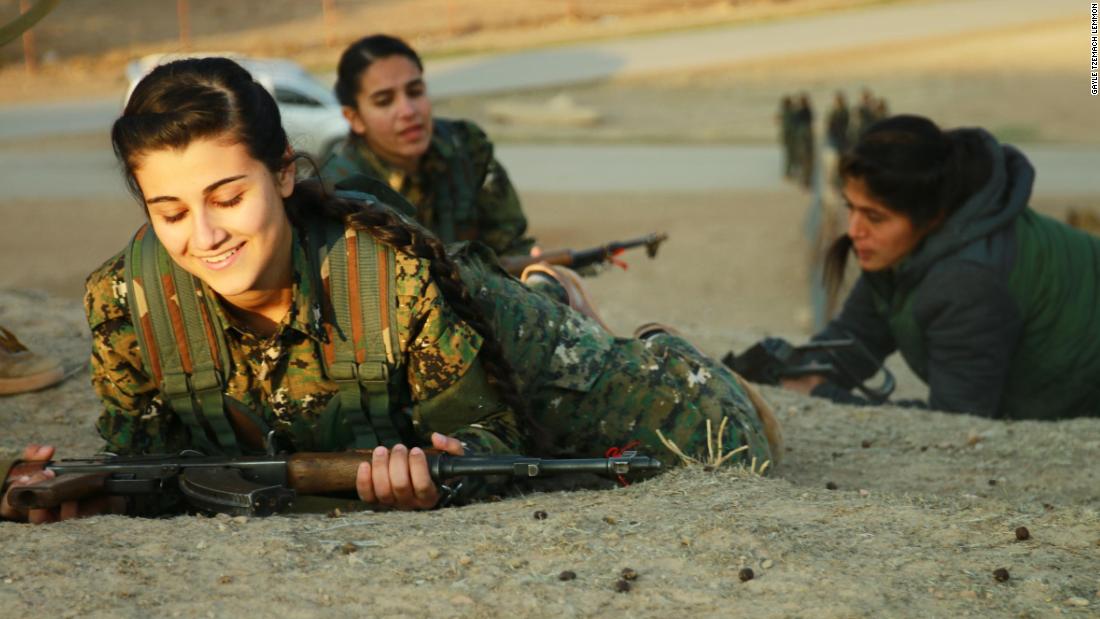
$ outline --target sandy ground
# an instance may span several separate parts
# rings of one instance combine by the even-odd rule
[[[765,387],[784,427],[787,451],[768,479],[737,469],[681,469],[626,489],[528,493],[498,502],[432,512],[233,519],[190,516],[158,521],[104,517],[43,527],[0,523],[0,605],[4,616],[172,617],[423,615],[445,617],[731,616],[792,617],[1029,617],[1100,616],[1100,419],[1011,423],[893,407],[850,408]],[[591,292],[613,329],[624,334],[648,319],[673,323],[711,355],[743,348],[765,334],[804,338],[808,311],[806,241],[800,236],[807,198],[797,190],[703,194],[531,194],[520,189],[535,233],[545,246],[582,245],[664,229],[671,235],[656,261],[629,255],[629,271],[611,270],[592,280]],[[1012,34],[1013,70],[1033,81],[1014,82],[993,61],[1006,39],[945,43],[932,50],[892,50],[839,59],[582,87],[568,93],[581,103],[616,112],[591,133],[601,140],[678,141],[770,140],[775,99],[782,92],[810,87],[819,101],[834,88],[868,84],[890,98],[896,109],[921,109],[948,124],[1031,127],[1021,134],[1056,142],[1096,143],[1085,131],[1071,131],[1088,114],[1054,96],[1079,76],[1059,64],[1059,23]],[[67,456],[91,454],[101,446],[91,426],[99,410],[84,368],[90,344],[78,296],[85,273],[121,247],[142,217],[134,203],[86,201],[0,203],[0,321],[36,349],[62,358],[74,376],[53,390],[0,399],[0,454],[11,455],[29,441],[53,443]],[[1068,205],[1096,204],[1097,196],[1039,196],[1036,208],[1060,216]],[[485,101],[443,101],[438,109],[478,118]],[[494,137],[548,136],[548,130],[493,125]],[[924,387],[899,367],[900,395],[921,396]],[[629,592],[615,591],[620,572],[628,567],[640,574]],[[1019,542],[1013,531],[1026,525],[1032,538]],[[741,569],[752,568],[756,578],[741,583]],[[993,578],[998,567],[1011,573],[1004,583]],[[569,569],[577,579],[558,580]]]
[[[420,514],[380,513],[243,520],[194,516],[148,521],[106,517],[42,527],[0,523],[0,605],[13,615],[130,616],[234,617],[278,614],[289,617],[421,614],[440,617],[629,615],[637,617],[718,616],[744,611],[763,617],[1002,616],[1095,615],[1100,604],[1100,485],[1095,464],[1100,454],[1100,419],[1006,423],[963,416],[885,407],[858,409],[765,388],[784,426],[787,451],[770,479],[739,470],[682,470],[624,489],[524,494],[501,502]],[[805,199],[794,190],[776,195],[526,195],[532,221],[548,245],[575,238],[577,244],[662,228],[672,236],[654,262],[632,255],[629,270],[602,273],[591,290],[613,329],[625,333],[644,320],[658,319],[678,325],[710,354],[743,347],[766,332],[797,337],[805,287],[797,225]],[[5,426],[0,452],[12,454],[28,441],[53,442],[67,455],[94,453],[100,447],[91,426],[99,409],[83,368],[89,341],[80,306],[74,298],[18,289],[0,290],[0,319],[37,349],[62,357],[76,375],[55,389],[3,399]],[[628,593],[615,591],[619,571],[628,566],[640,575]],[[919,396],[923,388],[904,374],[902,392]],[[93,239],[108,224],[88,222],[84,234]],[[1017,542],[1014,529],[1028,526],[1032,539]],[[756,579],[742,584],[737,573],[751,567]],[[1012,574],[1006,583],[993,579],[998,567]],[[575,581],[557,579],[566,569],[578,574]],[[549,512],[546,521],[532,518],[536,509]]]

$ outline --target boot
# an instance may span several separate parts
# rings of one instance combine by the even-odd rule
[[[9,395],[42,389],[60,382],[64,376],[61,364],[56,360],[36,354],[26,349],[10,331],[0,327],[0,395]]]
[[[539,287],[539,280],[544,278],[552,280],[563,294],[568,306],[593,320],[609,333],[610,329],[602,319],[588,297],[576,272],[564,267],[542,263],[535,263],[526,267],[520,277],[520,281],[533,288]],[[548,291],[543,293],[561,300],[561,294],[556,294]]]

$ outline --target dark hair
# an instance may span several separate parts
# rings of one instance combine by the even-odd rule
[[[842,179],[860,179],[865,183],[870,194],[890,209],[908,217],[915,228],[922,230],[937,224],[957,210],[988,181],[992,171],[992,158],[978,133],[966,130],[943,131],[929,119],[913,115],[898,115],[875,122],[860,137],[857,143],[841,157],[839,168]],[[835,292],[841,283],[852,243],[846,232],[829,247],[825,260],[824,276],[827,288]]]
[[[275,174],[289,165],[287,136],[281,126],[278,109],[271,95],[241,66],[225,58],[184,59],[157,67],[137,85],[121,116],[112,127],[113,150],[125,169],[129,189],[144,203],[133,173],[138,156],[154,150],[184,148],[195,139],[229,137],[244,145],[250,154]],[[285,203],[290,221],[300,221],[305,213],[318,212],[343,222],[346,226],[363,231],[400,252],[429,261],[431,277],[454,312],[484,338],[479,358],[487,373],[489,381],[506,405],[537,429],[515,385],[514,376],[491,325],[476,306],[453,261],[449,258],[441,241],[421,227],[404,222],[392,209],[376,204],[342,199],[327,194],[320,182],[301,180]]]
[[[417,53],[401,39],[383,34],[376,34],[362,38],[351,45],[342,53],[337,70],[337,79],[334,89],[335,96],[342,105],[357,108],[356,98],[361,85],[361,77],[374,61],[394,56],[404,56],[414,63],[421,72],[423,72],[423,64]]]
[[[111,138],[115,154],[124,167],[128,188],[143,204],[142,193],[133,174],[139,156],[149,151],[167,149],[181,149],[199,138],[228,137],[245,146],[251,156],[274,172],[282,170],[290,161],[286,159],[288,142],[276,103],[267,91],[241,66],[226,58],[211,57],[175,61],[156,67],[135,87],[123,111],[112,127]]]

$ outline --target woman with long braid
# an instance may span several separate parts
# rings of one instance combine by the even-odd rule
[[[115,151],[149,220],[126,249],[94,272],[87,281],[86,309],[93,336],[92,382],[106,407],[97,424],[109,451],[122,454],[169,453],[188,448],[225,453],[254,453],[273,447],[297,452],[373,448],[357,472],[359,499],[406,509],[435,507],[441,494],[428,475],[424,447],[455,453],[526,453],[550,456],[591,456],[635,440],[652,454],[663,450],[657,430],[690,453],[706,443],[705,422],[730,418],[725,445],[748,445],[746,459],[771,460],[778,438],[773,419],[731,374],[678,337],[656,328],[640,338],[618,340],[587,318],[499,271],[491,252],[475,243],[455,246],[452,253],[429,231],[365,194],[327,194],[318,182],[295,182],[295,163],[273,99],[245,70],[226,58],[180,60],[157,68],[139,84],[111,133]],[[63,514],[41,511],[21,515],[4,500],[0,516],[46,522]],[[48,459],[53,448],[30,446],[25,459]],[[130,507],[134,513],[164,512],[165,505]]]

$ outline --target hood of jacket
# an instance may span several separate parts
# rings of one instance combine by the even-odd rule
[[[1023,154],[1013,146],[1000,144],[992,135],[980,128],[957,130],[976,133],[985,145],[992,159],[991,177],[981,189],[969,197],[959,209],[947,218],[939,228],[927,236],[921,244],[894,269],[895,281],[899,284],[915,284],[924,276],[934,263],[979,239],[986,237],[1009,224],[1028,207],[1035,175],[1034,168]]]

